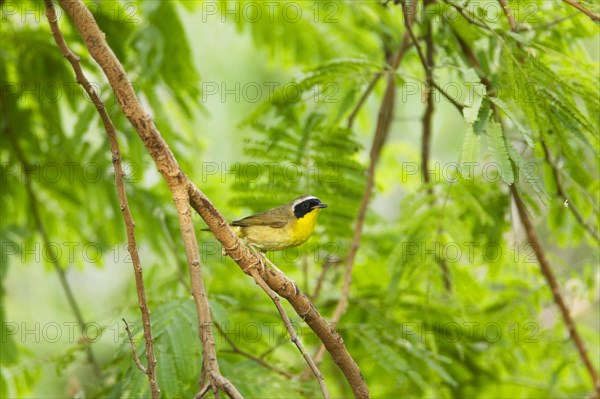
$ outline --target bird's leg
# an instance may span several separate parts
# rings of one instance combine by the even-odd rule
[[[285,274],[272,262],[267,257],[265,252],[260,251],[260,249],[255,244],[246,242],[250,249],[256,254],[259,259],[260,264],[263,269],[265,266],[264,260],[275,270],[285,276]],[[295,281],[290,279],[294,287],[296,295],[299,295],[300,291],[298,286]]]
[[[266,267],[265,266],[264,260],[265,261],[275,270],[282,274],[284,274],[274,263],[269,260],[265,252],[261,251],[257,245],[246,241],[248,245],[259,258],[262,267]]]
[[[260,252],[260,254],[269,265],[275,270],[283,275],[287,277],[274,263],[270,261],[264,252]],[[292,283],[294,287],[296,295],[300,294],[300,290],[296,282],[288,277],[288,278]]]
[[[248,246],[254,253],[257,257],[259,260],[260,268],[263,269],[265,268],[265,263],[264,263],[262,254],[256,245],[245,240],[244,240]],[[246,271],[245,269],[244,272]]]
[[[284,274],[275,264],[270,261],[266,255],[266,253],[261,252],[261,254],[264,259],[272,268],[282,274]]]

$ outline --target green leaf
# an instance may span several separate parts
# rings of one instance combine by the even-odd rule
[[[480,146],[480,136],[475,134],[472,126],[468,126],[466,131],[461,154],[461,163],[470,163],[474,162],[478,159],[478,155]],[[466,175],[462,177],[468,178]]]
[[[464,73],[465,85],[467,86],[468,94],[466,97],[463,110],[463,116],[466,123],[470,125],[476,121],[486,92],[486,88],[481,82],[479,77],[473,69],[469,69]]]
[[[488,148],[492,155],[499,169],[500,175],[505,182],[509,184],[514,184],[514,173],[501,125],[494,121],[489,121],[487,127],[487,138]]]
[[[489,97],[490,101],[500,108],[509,118],[521,134],[524,139],[530,148],[534,148],[534,143],[532,139],[529,131],[521,124],[517,118],[512,112],[507,104],[503,102],[500,98],[494,97]]]

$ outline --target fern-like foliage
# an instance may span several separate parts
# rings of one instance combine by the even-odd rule
[[[291,98],[286,87],[274,93],[273,98],[259,107],[242,125],[253,133],[245,142],[245,151],[252,161],[236,164],[236,204],[248,206],[252,211],[263,210],[289,201],[298,195],[307,194],[316,195],[324,202],[333,204],[321,216],[325,240],[334,240],[341,244],[352,236],[352,227],[365,183],[365,166],[359,162],[358,154],[362,147],[351,130],[341,126],[356,94],[356,86],[382,65],[359,59],[343,59],[330,62],[308,73],[294,84],[300,94]]]

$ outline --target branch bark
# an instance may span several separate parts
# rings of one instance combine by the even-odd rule
[[[505,14],[509,23],[510,28],[513,32],[517,30],[517,24],[512,11],[509,4],[508,5],[508,0],[498,0],[498,1],[502,7]]]
[[[433,194],[433,187],[429,186],[430,182],[429,170],[428,168],[430,156],[431,141],[433,126],[433,118],[435,111],[435,102],[432,93],[433,87],[436,87],[433,71],[435,64],[435,49],[432,24],[430,18],[425,22],[426,26],[425,39],[426,49],[423,67],[426,75],[426,87],[425,98],[426,108],[422,120],[422,136],[421,167],[423,178],[423,182],[428,186],[427,190],[429,194]],[[438,257],[437,261],[442,273],[445,288],[448,292],[452,290],[452,282],[448,265],[444,257]],[[407,22],[407,30],[412,31],[411,24]],[[431,1],[425,0],[424,7],[431,3]],[[462,106],[459,106],[459,111],[462,115]],[[415,42],[415,46],[419,46],[418,42]],[[439,236],[439,228],[438,230],[438,238]]]
[[[149,115],[143,111],[136,97],[121,65],[106,43],[91,13],[81,1],[60,0],[61,6],[69,15],[82,36],[90,53],[100,65],[109,79],[115,93],[119,92],[121,96],[117,95],[121,108],[139,133],[146,147],[155,161],[159,170],[165,178],[171,191],[176,207],[189,267],[191,285],[196,307],[203,353],[202,379],[207,378],[209,387],[216,393],[220,389],[233,398],[243,398],[237,390],[220,372],[211,328],[212,324],[209,305],[202,279],[202,272],[196,239],[192,221],[187,190],[187,180],[176,163],[173,155],[156,129]],[[129,243],[128,248],[132,249],[133,222],[128,211],[123,210],[127,222]],[[141,278],[141,267],[133,259],[136,272],[136,286]],[[150,379],[150,369],[154,370],[155,359],[148,358],[148,375]],[[147,349],[152,342],[150,333],[146,340]],[[144,320],[144,330],[150,326],[149,319]],[[158,389],[155,383],[151,380],[154,395]],[[86,87],[91,96],[94,92]],[[81,83],[81,76],[78,75],[78,82]],[[116,151],[113,147],[113,160]],[[141,291],[138,285],[138,297]],[[166,159],[172,162],[161,162]],[[137,104],[132,107],[127,104]],[[115,167],[115,174],[119,173]]]
[[[148,375],[148,371],[147,371],[146,367],[143,366],[137,354],[137,352],[135,344],[128,324],[126,320],[123,317],[123,323],[124,321],[125,328],[132,351],[132,355],[134,362],[140,371],[145,374]],[[160,394],[160,390],[158,393]]]
[[[583,13],[587,16],[593,21],[597,23],[600,22],[600,15],[594,13],[584,7],[576,0],[563,0],[565,3],[575,8]]]
[[[268,268],[260,268],[259,272],[260,276],[270,288],[289,302],[297,313],[308,325],[319,338],[326,349],[331,355],[333,360],[343,373],[351,388],[356,398],[370,398],[369,390],[358,366],[345,347],[342,337],[331,324],[327,323],[310,301],[295,285],[287,276],[275,270]],[[229,227],[227,222],[203,193],[194,185],[190,182],[189,188],[192,207],[199,213],[216,237],[223,245],[226,252],[239,266],[245,273],[250,274],[251,269],[260,266],[260,259],[253,254],[248,249]]]
[[[569,336],[573,341],[586,368],[592,380],[594,388],[593,398],[600,398],[600,380],[598,374],[589,357],[584,343],[577,330],[575,322],[572,317],[565,301],[560,291],[559,285],[555,277],[551,267],[546,257],[542,246],[538,238],[525,206],[514,184],[510,188],[510,189],[528,240],[533,249],[541,269],[542,273],[551,289],[553,296],[555,302],[559,308],[562,316],[569,332]]]
[[[295,344],[309,366],[316,378],[323,394],[324,398],[329,399],[330,397],[326,386],[324,382],[324,377],[320,372],[313,359],[308,355],[295,331],[287,314],[281,304],[279,298],[265,282],[260,275],[257,268],[251,268],[250,273],[256,282],[271,299],[274,303],[285,325],[291,340]]]
[[[59,28],[56,14],[52,0],[45,0],[47,18],[55,41],[64,56],[70,63],[75,73],[77,83],[82,85],[92,100],[100,116],[105,128],[110,144],[115,175],[115,182],[118,196],[125,223],[128,243],[128,251],[131,257],[134,270],[136,288],[143,326],[147,361],[147,367],[142,370],[147,376],[150,384],[152,398],[157,399],[160,395],[160,391],[156,377],[156,366],[157,362],[154,352],[154,340],[151,329],[150,311],[147,304],[141,262],[137,249],[135,234],[135,224],[129,206],[124,181],[124,173],[121,162],[121,155],[115,128],[102,101],[84,74],[79,61],[79,57],[69,49]],[[140,365],[126,320],[123,319],[133,348],[134,359],[139,369]]]
[[[524,204],[516,188],[515,184],[511,184],[510,190],[528,239],[533,248],[541,270],[552,292],[554,300],[558,306],[567,327],[569,334],[575,345],[582,361],[592,380],[594,387],[594,392],[593,397],[599,399],[600,397],[600,381],[597,373],[587,354],[584,343],[579,334],[576,325],[564,300],[560,292],[560,288],[549,263],[527,212]],[[484,72],[472,49],[455,30],[454,33],[466,59],[476,70],[482,82],[486,87],[489,95],[495,95],[495,91],[491,82]],[[492,110],[497,119],[500,121],[497,107],[490,104]]]
[[[212,327],[212,319],[208,299],[204,285],[202,268],[189,202],[185,175],[183,180],[175,179],[166,179],[173,196],[177,212],[187,260],[188,262],[192,293],[195,302],[197,317],[199,324],[199,333],[202,344],[203,356],[202,380],[205,386],[199,391],[204,391],[205,387],[212,388],[216,397],[220,389],[233,399],[242,398],[242,396],[228,379],[221,374],[217,358],[216,349]]]
[[[542,148],[544,151],[544,158],[546,162],[552,170],[552,176],[554,179],[554,184],[556,187],[556,194],[564,200],[566,205],[571,211],[577,223],[587,231],[598,244],[600,244],[600,238],[597,231],[583,220],[583,217],[577,208],[574,203],[570,202],[569,198],[560,180],[560,176],[558,172],[558,169],[550,157],[550,152],[544,140],[541,140]]]
[[[600,244],[600,237],[597,231],[594,230],[592,226],[586,223],[574,203],[571,202],[562,185],[557,167],[550,157],[550,153],[544,140],[541,140],[541,143],[545,160],[552,170],[553,177],[555,184],[557,195],[563,199],[579,224],[594,238],[596,242]]]
[[[390,63],[392,67],[387,76],[386,87],[379,111],[377,123],[370,151],[370,160],[367,173],[367,180],[354,228],[354,233],[348,254],[346,258],[343,284],[341,294],[331,319],[332,324],[337,324],[347,309],[353,270],[356,255],[360,246],[366,215],[375,183],[375,172],[381,151],[387,139],[393,116],[395,101],[395,73],[411,43],[409,32],[405,32],[398,50],[393,56]],[[317,350],[314,356],[317,366],[322,362],[326,347],[322,344]],[[413,20],[415,13],[416,1],[407,7],[412,11],[404,14],[406,18]]]
[[[173,154],[154,124],[151,118],[139,102],[121,64],[107,44],[92,15],[80,0],[60,0],[62,6],[73,21],[91,55],[103,70],[125,115],[131,123],[172,191],[186,247],[192,282],[192,290],[197,306],[201,339],[205,343],[213,345],[203,345],[203,353],[206,363],[213,367],[209,372],[215,383],[232,397],[242,397],[220,373],[214,350],[214,339],[210,327],[210,312],[200,273],[201,269],[189,208],[190,203],[205,221],[227,252],[243,271],[248,273],[250,269],[259,265],[260,261],[243,243],[229,227],[226,221],[208,199],[189,179],[182,171]],[[357,398],[369,398],[368,388],[356,363],[348,353],[339,334],[325,321],[305,295],[298,291],[293,282],[284,275],[272,270],[262,269],[259,274],[271,289],[288,300],[298,314],[302,317],[321,340],[332,356],[335,363],[340,367]],[[200,393],[204,393],[208,390],[204,385]]]

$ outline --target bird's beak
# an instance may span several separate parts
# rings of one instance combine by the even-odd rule
[[[327,208],[328,206],[329,205],[322,203],[320,203],[316,205],[315,204],[314,208]]]

